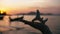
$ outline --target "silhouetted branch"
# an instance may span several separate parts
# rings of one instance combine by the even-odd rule
[[[26,20],[20,20],[20,22],[22,22],[31,26],[39,30],[44,34],[52,34],[48,26],[42,23],[35,22],[31,22]],[[45,20],[44,23],[46,22]]]
[[[24,23],[30,25],[31,27],[34,27],[36,29],[40,30],[43,34],[51,34],[51,32],[49,28],[47,25],[45,25],[46,22],[48,19],[42,20],[41,23],[38,22],[31,22],[31,21],[28,21],[20,18],[18,19],[17,17],[16,19],[11,19],[15,21],[19,21]],[[20,20],[19,20],[20,19]]]
[[[39,10],[37,10],[37,14],[36,14],[36,17],[32,21],[28,21],[23,19],[24,16],[20,17],[20,18],[10,19],[10,21],[19,21],[24,23],[30,25],[31,27],[34,27],[36,29],[40,30],[42,32],[42,34],[52,34],[48,26],[44,24],[47,22],[48,18],[47,19],[43,20],[43,18],[40,17],[40,13],[39,13]],[[40,22],[34,22],[35,20],[39,20]],[[40,23],[41,22],[41,23]]]

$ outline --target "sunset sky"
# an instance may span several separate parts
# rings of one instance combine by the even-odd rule
[[[6,11],[8,15],[9,14],[14,14],[21,13],[25,12],[24,13],[32,11],[36,11],[34,10],[38,9],[43,13],[53,13],[57,14],[60,13],[60,0],[0,0],[0,10],[2,11]]]

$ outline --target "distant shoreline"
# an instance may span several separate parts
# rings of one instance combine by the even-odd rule
[[[60,16],[60,15],[41,15],[41,16]],[[14,15],[6,15],[6,16],[17,16],[17,14]],[[35,16],[35,15],[30,15],[30,16]],[[3,15],[0,16],[1,18]],[[23,15],[23,14],[20,14],[20,15]],[[24,14],[24,15],[27,15],[27,14]],[[28,15],[29,16],[29,15]]]
[[[41,15],[44,16],[60,16],[60,15]]]

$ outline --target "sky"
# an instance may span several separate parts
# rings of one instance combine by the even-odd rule
[[[51,13],[60,14],[60,0],[0,0],[0,9],[3,13],[4,10],[7,14],[15,14],[20,13],[24,13],[32,11],[36,11],[34,10],[38,9],[40,10],[40,12],[45,13]]]

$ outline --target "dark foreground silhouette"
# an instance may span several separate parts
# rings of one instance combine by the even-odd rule
[[[9,20],[10,24],[11,26],[11,22],[14,21],[18,21],[22,19],[23,19],[24,14],[23,16],[19,18],[11,19],[9,16],[10,22]],[[24,28],[21,28],[15,27],[17,31],[18,30],[22,29]]]
[[[25,20],[22,18],[23,19],[19,18],[11,19],[10,17],[10,21],[19,21],[29,25],[32,27],[34,27],[34,28],[39,30],[43,33],[41,34],[52,34],[52,33],[47,25],[44,24],[46,23],[48,19],[43,20],[42,18],[41,23],[39,22],[34,22]],[[22,15],[22,17],[23,17],[23,16]]]
[[[39,30],[44,34],[51,34],[51,32],[47,25],[46,25],[42,23],[34,22],[35,23],[31,22],[30,22],[26,20],[22,20],[20,21],[31,26]]]
[[[8,22],[17,21],[18,21],[24,18],[24,14],[23,16],[18,18],[12,19],[11,19],[10,15],[9,17],[10,21]]]
[[[3,34],[3,32],[0,32],[0,34]]]
[[[19,21],[29,25],[32,27],[34,27],[34,28],[39,30],[43,33],[41,34],[52,34],[52,33],[49,28],[45,23],[47,22],[48,18],[44,20],[42,19],[44,18],[41,18],[39,10],[37,10],[36,16],[32,21],[28,21],[23,19],[25,17],[23,16],[19,18],[11,19],[9,16],[10,22],[15,21]],[[39,20],[41,22],[34,22],[35,20]]]
[[[5,12],[1,14],[1,11],[0,14],[0,20],[4,20],[3,19],[6,14],[6,12]]]

